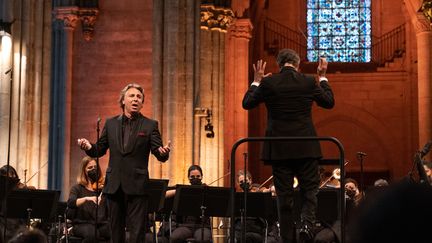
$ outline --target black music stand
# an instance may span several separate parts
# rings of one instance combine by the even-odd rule
[[[30,218],[51,219],[55,214],[58,200],[60,195],[60,191],[48,190],[26,190],[20,189],[11,191],[7,198],[8,211],[3,214],[8,218],[18,218],[27,219],[27,224],[30,225]]]
[[[339,201],[338,199],[340,194],[340,190],[336,188],[336,189],[332,188],[320,189],[317,195],[318,202],[316,216],[317,220],[322,221],[330,225],[340,218],[338,207],[339,209]],[[295,222],[299,223],[301,221],[300,217],[301,211],[300,193],[297,189],[294,193],[294,201],[293,214]]]
[[[199,186],[185,185],[177,185],[176,194],[174,200],[173,208],[173,212],[177,215],[182,216],[198,216],[221,217],[227,217],[229,214],[229,198],[230,188],[220,187]]]
[[[148,201],[148,213],[151,213],[153,216],[153,238],[154,242],[157,242],[156,226],[155,221],[155,214],[163,208],[165,199],[165,195],[168,185],[168,181],[170,180],[164,179],[148,179],[150,180],[146,183],[145,194],[148,195],[149,200]]]
[[[0,175],[0,201],[2,202],[16,185],[19,181],[19,179],[17,178],[9,177],[2,175]],[[6,187],[7,184],[7,189]]]
[[[266,223],[265,233],[264,237],[267,237],[268,225],[268,220],[274,212],[274,202],[273,204],[271,193],[259,193],[248,192],[246,198],[247,202],[246,211],[245,213],[244,208],[245,192],[237,192],[235,202],[235,216],[240,217],[241,221],[241,232],[242,242],[246,241],[245,240],[246,228],[246,219],[251,217],[264,219]],[[230,237],[235,237],[234,235]],[[234,222],[231,223],[234,224]]]
[[[230,197],[230,188],[218,187],[210,187],[206,185],[177,185],[176,194],[174,199],[173,212],[179,216],[201,216],[202,228],[204,228],[205,217],[225,217],[229,215]],[[204,230],[201,230],[201,239],[203,239]]]

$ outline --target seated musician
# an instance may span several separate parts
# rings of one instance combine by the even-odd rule
[[[9,171],[7,165],[5,165],[0,168],[0,175],[3,176],[7,176],[11,178],[15,178],[16,184],[11,188],[16,189],[36,189],[35,187],[31,186],[26,186],[24,183],[20,182],[20,179],[14,167],[10,166],[9,167]],[[13,235],[21,228],[26,226],[26,220],[22,219],[14,218],[8,218],[7,220],[6,241],[12,238]],[[1,212],[0,221],[0,239],[1,237],[0,243],[4,236],[4,226],[6,222],[5,223],[4,215],[3,202],[0,202],[0,208]],[[10,204],[9,207],[11,207]]]
[[[81,160],[80,171],[77,180],[78,183],[71,188],[69,198],[67,203],[68,207],[68,216],[72,221],[73,226],[71,234],[78,237],[84,238],[83,242],[90,242],[95,241],[95,224],[94,226],[96,215],[96,203],[98,203],[98,223],[97,230],[98,238],[109,239],[110,237],[110,231],[108,225],[105,201],[103,196],[101,196],[102,186],[103,188],[104,179],[100,168],[97,169],[96,162],[93,158],[86,156]],[[96,190],[96,184],[98,187]]]
[[[247,217],[246,222],[246,227],[245,242],[250,243],[258,242],[260,243],[264,241],[265,228],[266,223],[264,219],[253,217]],[[244,172],[243,170],[239,170],[237,174],[237,182],[239,186],[241,191],[245,191],[252,192],[253,187],[252,186],[252,177],[249,171]],[[235,237],[237,242],[241,242],[241,227],[242,227],[240,218],[236,218],[235,223]]]
[[[211,242],[211,234],[210,219],[209,217],[205,217],[203,225],[200,217],[190,216],[186,216],[184,217],[176,217],[176,222],[173,228],[176,228],[171,232],[170,242],[173,243],[180,242],[184,242],[188,239],[194,238],[196,241],[203,242]],[[203,185],[202,181],[203,175],[201,167],[198,165],[191,165],[188,170],[188,175],[189,181],[191,185]]]
[[[0,168],[0,175],[5,176],[6,176],[9,172],[8,177],[12,178],[16,178],[17,179],[17,183],[15,187],[13,188],[18,189],[36,189],[36,188],[32,186],[28,186],[20,181],[20,179],[14,167],[10,166],[9,167],[9,171],[7,171],[8,166],[6,165],[5,165]]]

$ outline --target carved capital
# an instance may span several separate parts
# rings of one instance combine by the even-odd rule
[[[99,10],[95,8],[83,8],[79,10],[79,18],[81,22],[82,28],[83,36],[86,41],[89,41],[93,39],[94,30],[94,26],[96,22],[97,16],[99,12]]]
[[[63,22],[64,24],[64,28],[74,30],[76,27],[78,20],[78,7],[70,6],[68,7],[56,7],[53,11],[53,16],[54,20],[59,20]]]
[[[218,30],[224,32],[226,32],[228,27],[229,27],[233,20],[234,16],[232,10],[223,8],[217,8],[212,5],[201,5],[201,28],[203,29]]]
[[[416,34],[417,33],[428,32],[432,31],[432,27],[430,22],[422,12],[418,13],[415,19],[413,19],[413,22]]]
[[[428,19],[430,24],[432,24],[432,0],[424,0],[422,5],[421,10],[427,19]]]
[[[252,36],[252,31],[253,27],[251,21],[248,19],[235,19],[234,23],[229,27],[229,32],[231,37],[240,38],[250,39]]]

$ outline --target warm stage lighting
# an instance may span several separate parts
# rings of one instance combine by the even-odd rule
[[[6,32],[2,30],[0,32],[0,52],[1,62],[3,63],[10,60],[11,55],[12,43],[11,35]]]

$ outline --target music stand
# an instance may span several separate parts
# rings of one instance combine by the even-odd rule
[[[154,242],[158,242],[157,241],[155,218],[155,214],[162,209],[164,205],[165,195],[167,188],[168,184],[168,180],[166,179],[148,179],[150,180],[146,183],[145,194],[148,195],[149,200],[148,201],[148,213],[152,213],[153,217],[153,232]]]
[[[58,200],[60,195],[60,191],[48,190],[27,190],[20,189],[11,191],[8,197],[7,196],[8,211],[4,213],[7,218],[19,218],[26,219],[29,226],[30,218],[51,219],[55,214]]]
[[[251,217],[264,219],[266,224],[265,233],[264,237],[267,238],[268,224],[268,220],[271,216],[274,206],[271,195],[271,193],[254,193],[248,192],[246,198],[247,202],[246,211],[246,215],[244,215],[244,203],[245,197],[244,192],[236,192],[235,207],[235,216],[240,217],[241,221],[241,231],[242,243],[245,239],[246,229],[246,219]],[[234,222],[231,223],[234,224]]]
[[[202,228],[201,233],[201,239],[204,239],[204,225],[205,217],[227,217],[229,213],[230,197],[230,188],[218,187],[210,187],[206,185],[177,185],[176,194],[174,200],[173,211],[176,215],[183,216],[197,216],[201,217]]]
[[[320,189],[317,195],[318,202],[317,207],[316,218],[321,221],[328,223],[326,224],[331,224],[340,218],[338,207],[339,203],[338,199],[340,194],[340,189],[325,188],[327,189]],[[294,201],[293,214],[295,222],[301,222],[300,216],[301,212],[300,192],[296,190],[294,193]]]
[[[1,202],[5,199],[12,189],[16,186],[19,181],[19,179],[17,178],[9,177],[2,175],[0,175],[0,200]],[[6,187],[7,184],[7,189]]]
[[[221,217],[227,217],[229,214],[229,208],[230,188],[220,187],[199,186],[185,185],[177,185],[176,194],[174,200],[173,208],[173,212],[177,215],[182,216],[198,216]],[[206,208],[201,208],[203,206]]]

